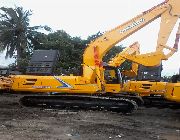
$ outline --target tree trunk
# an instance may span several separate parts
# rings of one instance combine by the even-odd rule
[[[22,58],[22,53],[23,51],[21,47],[18,47],[17,50],[17,58],[16,56],[17,65],[18,69],[20,66],[20,62]]]

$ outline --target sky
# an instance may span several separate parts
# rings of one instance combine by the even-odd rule
[[[39,25],[47,25],[53,29],[54,31],[59,30],[64,30],[72,36],[76,36],[80,37],[84,39],[91,35],[96,33],[99,31],[104,32],[110,30],[119,25],[131,19],[137,15],[164,1],[162,0],[136,0],[138,1],[130,0],[35,0],[1,0],[0,3],[1,6],[9,7],[20,6],[27,10],[32,10],[33,14],[30,18],[30,26]],[[146,26],[142,29],[118,44],[123,44],[123,46],[128,46],[137,41],[140,43],[140,47],[141,53],[145,53],[155,51],[160,21],[158,18],[157,20]],[[163,62],[163,68],[162,75],[171,75],[175,74],[179,72],[180,64],[177,60],[180,60],[180,51],[179,51],[166,61]],[[175,38],[175,34],[177,30],[177,24],[171,34],[171,35],[167,44],[168,46],[172,47],[174,43]],[[4,54],[0,54],[0,65],[6,65],[14,60],[4,60]]]

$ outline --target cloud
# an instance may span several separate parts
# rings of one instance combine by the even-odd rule
[[[13,58],[9,58],[5,59],[6,52],[4,51],[0,53],[0,66],[7,66],[15,61]]]

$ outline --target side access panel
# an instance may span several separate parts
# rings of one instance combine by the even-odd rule
[[[174,101],[180,103],[180,83],[168,83],[166,89],[165,99],[166,98],[168,100]]]

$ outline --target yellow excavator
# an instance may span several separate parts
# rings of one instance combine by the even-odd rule
[[[129,94],[135,93],[142,97],[145,100],[149,99],[147,104],[151,103],[151,106],[156,106],[154,105],[158,104],[158,106],[162,106],[166,107],[171,106],[173,107],[177,105],[179,106],[180,100],[180,93],[179,95],[180,89],[180,83],[177,82],[180,81],[180,72],[176,75],[172,76],[172,81],[170,82],[166,82],[160,81],[160,79],[159,78],[157,82],[157,78],[160,75],[155,75],[157,77],[154,79],[153,78],[149,79],[138,79],[138,68],[140,64],[134,63],[136,59],[132,59],[132,68],[133,69],[129,70],[122,71],[122,75],[126,76],[128,78],[128,82],[125,82],[121,90],[124,92],[131,93]],[[140,46],[138,42],[136,42],[132,44],[132,45],[125,49],[109,61],[108,65],[115,67],[120,67],[122,63],[126,61],[126,55],[130,54],[135,56],[139,54],[140,54],[140,49],[139,51]],[[178,48],[178,46],[180,35],[180,23],[176,35],[176,40],[175,38],[174,48]],[[148,75],[155,76],[150,74],[152,74],[152,73],[148,73],[145,75]],[[162,67],[161,65],[159,73],[161,73]],[[153,68],[152,66],[150,67],[147,66],[148,69]],[[153,74],[157,74],[153,71]],[[152,101],[155,100],[155,103]],[[166,106],[165,105],[166,103],[168,105]],[[169,101],[174,101],[172,102]]]
[[[146,11],[132,19],[117,27],[105,33],[101,36],[89,44],[85,50],[83,57],[83,72],[82,76],[48,76],[26,75],[11,75],[8,77],[4,80],[9,82],[8,84],[1,84],[1,89],[8,90],[12,92],[23,92],[46,93],[53,92],[60,93],[57,95],[47,95],[35,96],[37,95],[30,96],[26,96],[21,99],[22,104],[27,105],[33,106],[37,105],[41,106],[46,105],[62,107],[62,108],[66,107],[95,108],[104,108],[108,110],[117,110],[123,112],[132,112],[137,106],[135,101],[139,102],[140,98],[139,97],[123,96],[122,95],[124,83],[123,83],[121,74],[120,70],[111,66],[103,66],[102,59],[107,52],[116,44],[125,39],[131,35],[156,19],[161,17],[160,29],[157,44],[156,51],[151,53],[132,55],[122,54],[121,56],[126,59],[131,60],[137,64],[141,64],[145,66],[156,66],[160,65],[162,60],[167,60],[171,56],[178,50],[176,45],[172,48],[168,47],[166,44],[170,34],[174,27],[180,16],[180,0],[167,0],[162,3]],[[169,52],[166,56],[163,51],[165,49],[169,50]],[[2,77],[0,81],[4,81]]]

